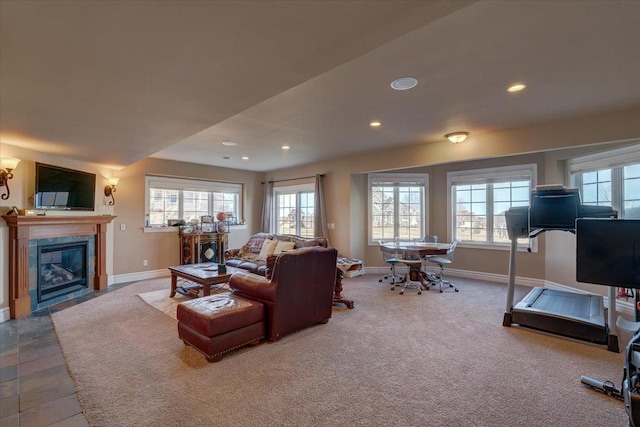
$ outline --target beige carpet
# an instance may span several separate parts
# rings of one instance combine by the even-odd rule
[[[377,281],[377,275],[346,279],[344,294],[357,302],[353,311],[337,305],[328,324],[312,327],[286,337],[276,343],[267,343],[230,354],[218,363],[208,364],[200,353],[184,345],[177,337],[177,321],[143,301],[138,294],[169,289],[169,279],[142,281],[51,315],[87,420],[93,426],[346,426],[627,426],[623,403],[582,386],[579,379],[582,374],[620,384],[624,357],[603,348],[514,327],[502,327],[506,285],[457,279],[460,293],[425,292],[419,296],[409,290],[403,297]],[[526,291],[517,289],[517,299]]]
[[[190,300],[191,298],[178,293],[174,297],[170,297],[170,289],[163,289],[149,292],[144,292],[137,295],[148,304],[174,319],[177,319],[176,310],[177,312],[177,305],[182,302]],[[228,287],[220,287],[211,290],[211,295],[220,292],[227,292],[229,291]]]

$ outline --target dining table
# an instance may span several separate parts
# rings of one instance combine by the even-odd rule
[[[405,264],[409,266],[409,279],[412,281],[419,281],[424,290],[429,290],[430,286],[437,280],[437,276],[433,273],[428,271],[424,267],[424,261],[430,257],[439,256],[447,256],[451,250],[452,244],[447,243],[403,241],[393,242],[391,241],[380,244],[380,250],[388,255],[396,259],[401,263],[407,261]],[[401,283],[407,280],[406,274]]]

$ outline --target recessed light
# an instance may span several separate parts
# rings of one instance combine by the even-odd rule
[[[242,158],[240,159],[245,160],[249,160],[249,157],[247,156],[242,156]]]
[[[515,83],[508,87],[507,91],[512,93],[517,92],[524,90],[527,86],[526,84],[522,83]]]
[[[418,84],[418,80],[413,77],[403,77],[393,80],[390,85],[393,89],[401,91],[411,89]]]
[[[381,122],[379,121],[371,121],[370,124],[371,127],[379,127],[381,126]]]
[[[281,149],[282,148],[284,150],[289,150],[290,148],[290,146],[286,145],[282,145]]]
[[[229,141],[223,141],[221,144],[225,146],[232,147],[239,145],[235,142]]]

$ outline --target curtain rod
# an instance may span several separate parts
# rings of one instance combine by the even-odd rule
[[[263,182],[261,182],[261,184],[270,183],[283,182],[297,180],[306,179],[315,178],[316,175],[312,176],[310,176],[294,178],[278,180],[274,180]],[[320,174],[320,177],[324,177],[327,175],[325,174]]]

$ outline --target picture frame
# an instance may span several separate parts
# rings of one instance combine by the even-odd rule
[[[203,215],[205,216],[201,216],[201,224],[206,224],[213,223],[213,216],[211,215]]]

